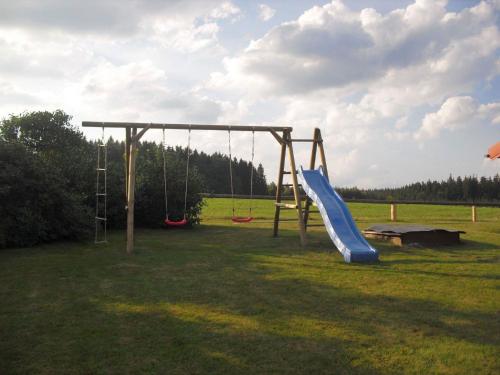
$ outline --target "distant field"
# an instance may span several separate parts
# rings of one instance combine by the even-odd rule
[[[300,248],[296,222],[285,222],[278,238],[271,238],[273,201],[255,201],[255,223],[235,225],[230,222],[231,201],[227,199],[208,199],[203,211],[202,224],[191,230],[137,230],[136,255],[125,256],[124,232],[112,232],[108,245],[78,244],[53,244],[30,249],[13,249],[0,251],[0,373],[72,374],[149,373],[187,374],[432,374],[500,374],[500,264],[500,208],[478,208],[479,223],[470,223],[470,207],[400,205],[397,212],[401,222],[429,224],[466,231],[463,244],[457,247],[425,248],[396,248],[384,242],[370,241],[380,252],[381,263],[373,265],[345,264],[322,228],[310,228],[308,247]],[[361,230],[374,223],[389,222],[389,205],[365,204],[348,204]],[[238,200],[238,215],[245,216],[249,200]],[[293,211],[287,211],[283,217],[293,218]]]

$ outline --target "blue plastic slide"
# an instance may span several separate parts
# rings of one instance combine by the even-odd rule
[[[373,262],[378,261],[378,253],[365,239],[358,230],[354,221],[346,205],[340,196],[329,183],[328,178],[324,175],[322,167],[317,170],[305,170],[301,167],[299,173],[300,181],[305,192],[317,206],[323,219],[325,226],[330,237],[337,248],[343,254],[346,263],[355,262]]]

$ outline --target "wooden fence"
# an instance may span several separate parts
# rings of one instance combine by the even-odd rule
[[[471,221],[474,222],[478,221],[477,207],[500,207],[500,202],[477,202],[443,201],[420,201],[398,200],[385,200],[363,199],[344,199],[345,202],[352,203],[388,204],[390,205],[390,215],[391,221],[397,221],[397,205],[409,204],[414,205],[427,205],[462,206],[471,207]],[[201,193],[200,195],[207,198],[233,198],[230,194]],[[275,197],[270,195],[254,195],[252,199],[258,199],[275,200]],[[250,199],[250,195],[234,195],[234,198],[241,199]],[[294,196],[282,196],[282,200],[294,200]],[[305,195],[301,199],[306,200]]]

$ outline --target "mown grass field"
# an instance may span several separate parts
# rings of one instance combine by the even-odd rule
[[[257,201],[254,213],[259,222],[234,226],[230,221],[230,200],[210,199],[204,210],[202,224],[191,230],[137,230],[136,254],[125,256],[124,232],[113,232],[107,245],[61,243],[28,249],[13,249],[0,251],[0,374],[128,374],[151,373],[174,374],[431,374],[500,374],[500,264],[500,208],[479,208],[479,223],[470,223],[470,208],[435,206],[399,206],[398,213],[401,222],[432,224],[466,231],[462,246],[434,248],[397,248],[383,242],[370,241],[380,252],[381,263],[373,265],[345,264],[322,228],[312,228],[307,248],[300,248],[295,222],[284,223],[279,238],[271,238],[272,201]],[[389,207],[384,205],[351,204],[350,208],[360,228],[388,221]],[[238,207],[244,207],[249,201],[237,201]]]

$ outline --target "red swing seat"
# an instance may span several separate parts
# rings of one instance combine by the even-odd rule
[[[235,223],[248,223],[252,221],[253,221],[254,218],[252,217],[240,217],[234,216],[230,219]]]
[[[188,224],[188,220],[185,218],[184,218],[181,220],[177,221],[171,220],[167,217],[164,221],[164,223],[168,226],[176,227],[180,227],[184,226]]]

